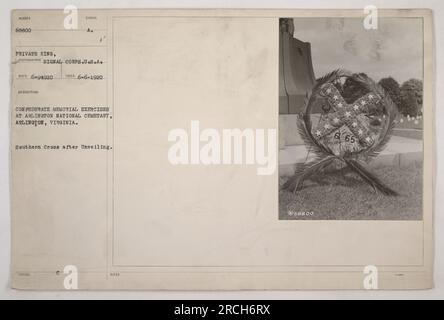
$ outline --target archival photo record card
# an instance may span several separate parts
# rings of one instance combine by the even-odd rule
[[[352,10],[78,10],[73,8],[65,10],[16,10],[12,12],[11,49],[11,129],[12,287],[18,289],[83,289],[252,290],[275,289],[424,289],[433,287],[432,201],[433,197],[433,40],[431,12],[426,10],[380,10],[376,13]]]

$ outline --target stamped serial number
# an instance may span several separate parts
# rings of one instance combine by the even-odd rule
[[[312,216],[314,215],[314,211],[298,211],[288,210],[288,212],[287,212],[289,216]]]

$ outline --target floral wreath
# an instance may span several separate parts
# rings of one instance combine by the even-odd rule
[[[305,179],[332,166],[348,167],[372,187],[375,192],[379,192],[385,195],[393,196],[398,195],[395,191],[383,184],[379,178],[366,169],[365,165],[380,154],[390,139],[396,122],[397,108],[388,94],[383,88],[366,75],[360,74],[355,74],[342,70],[335,70],[318,80],[312,90],[307,93],[304,110],[298,119],[298,131],[304,142],[308,148],[308,152],[314,152],[314,159],[297,165],[294,176],[285,183],[283,188],[294,193],[300,189]],[[350,103],[346,102],[337,87],[341,79],[351,79],[368,93]],[[313,126],[314,110],[320,98],[323,103],[317,125]],[[376,127],[372,124],[376,122]]]

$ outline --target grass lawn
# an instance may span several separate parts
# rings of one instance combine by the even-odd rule
[[[417,123],[413,120],[408,121],[408,117],[401,116],[398,120],[398,122],[395,127],[393,134],[397,136],[399,136],[412,139],[422,140],[423,139],[422,134],[423,136],[423,120],[421,119],[417,119]],[[403,122],[400,122],[401,118]]]
[[[290,192],[281,190],[279,194],[279,219],[335,220],[422,220],[422,164],[418,163],[403,167],[393,166],[371,169],[384,183],[399,193],[399,196],[393,197],[385,196],[374,192],[372,188],[353,173],[346,169],[317,175],[305,181],[302,189],[294,194]],[[310,214],[302,214],[306,211]]]
[[[411,139],[422,140],[423,138],[423,132],[422,130],[410,129],[402,129],[394,128],[393,135]]]
[[[408,118],[403,116],[398,119],[397,118],[398,122],[396,125],[396,128],[401,129],[415,129],[422,130],[423,128],[423,119],[418,119],[417,122],[419,123],[415,123],[415,121],[413,120],[408,121]],[[400,122],[401,118],[403,122]]]

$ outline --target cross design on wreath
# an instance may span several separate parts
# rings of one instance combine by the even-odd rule
[[[343,126],[347,126],[359,142],[363,145],[367,147],[374,143],[368,124],[369,123],[358,116],[369,112],[369,106],[374,105],[382,99],[373,93],[368,93],[350,104],[347,103],[333,84],[327,83],[322,86],[320,93],[327,98],[329,104],[334,111],[327,114],[325,118],[319,122],[318,126],[314,129],[313,133],[316,138],[320,139],[337,129]]]
[[[340,70],[336,70],[318,79],[312,90],[308,93],[304,111],[298,121],[298,130],[309,152],[314,151],[316,156],[309,161],[307,156],[306,162],[297,164],[294,175],[285,182],[282,188],[296,193],[300,189],[304,181],[313,175],[325,173],[326,168],[341,169],[346,167],[353,173],[361,178],[363,182],[367,183],[376,191],[388,196],[395,196],[399,194],[387,186],[375,175],[366,168],[365,163],[379,155],[390,139],[395,123],[397,113],[396,106],[385,91],[369,77]],[[341,78],[353,79],[369,92],[352,103],[347,103],[333,83]],[[319,96],[326,98],[326,106],[330,107],[321,116],[318,124],[314,129],[312,122],[313,109]],[[383,111],[383,120],[375,121],[374,117]],[[341,174],[347,174],[344,170]]]

